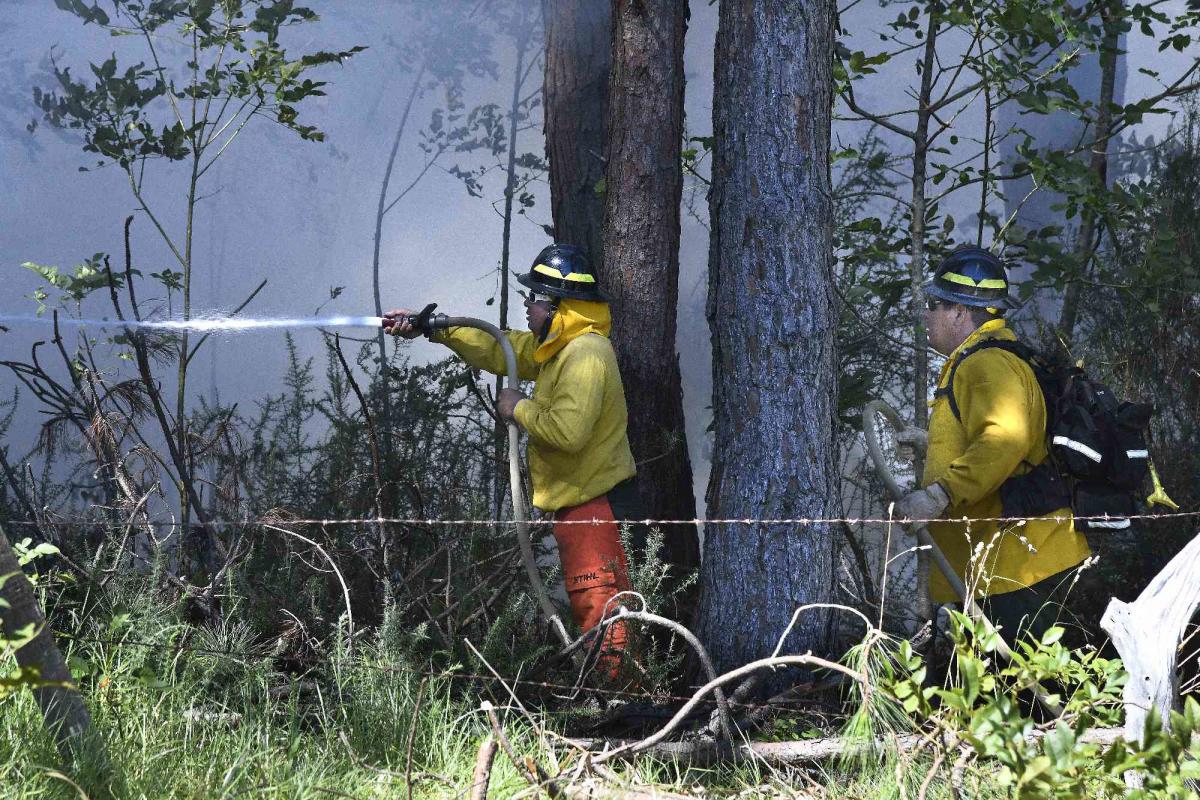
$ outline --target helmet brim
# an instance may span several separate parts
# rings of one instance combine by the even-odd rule
[[[573,299],[604,302],[609,302],[609,297],[602,291],[598,289],[586,290],[574,290],[551,286],[534,279],[527,273],[517,275],[517,281],[527,288],[540,294],[566,299]]]
[[[1008,294],[992,298],[980,297],[948,289],[932,280],[923,285],[922,290],[925,295],[947,302],[966,306],[982,308],[996,308],[1004,310],[1013,310],[1019,308],[1020,304]]]

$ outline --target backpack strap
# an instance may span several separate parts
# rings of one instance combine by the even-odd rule
[[[951,411],[957,420],[961,423],[961,413],[953,392],[953,383],[958,369],[964,360],[974,353],[987,349],[1000,349],[1011,353],[1027,363],[1030,363],[1031,355],[1030,349],[1020,342],[991,339],[985,339],[968,348],[952,363],[948,379],[945,386],[938,388],[935,392],[935,398],[939,398],[944,396],[948,398]]]

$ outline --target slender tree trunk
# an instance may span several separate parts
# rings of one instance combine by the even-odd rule
[[[177,447],[181,455],[178,490],[180,507],[181,557],[186,558],[186,547],[190,539],[191,507],[189,500],[189,486],[192,482],[192,465],[190,441],[186,413],[187,373],[189,361],[189,332],[185,330],[180,333],[177,373],[175,420],[176,427]],[[200,153],[194,153],[187,197],[186,222],[181,284],[182,318],[186,321],[191,319],[192,257],[195,207],[197,200],[198,177]]]
[[[499,327],[503,330],[508,328],[510,258],[514,197],[517,182],[516,169],[518,126],[521,104],[521,94],[525,79],[527,57],[533,21],[527,17],[525,26],[516,40],[516,62],[514,70],[509,115],[508,143],[501,251],[499,296]],[[508,442],[507,425],[503,420],[497,419],[494,426],[493,437],[494,462],[491,466],[493,492],[492,505],[494,516],[498,519],[504,505],[508,476],[507,452]],[[494,384],[497,398],[504,381],[504,377],[497,375]]]
[[[684,100],[683,47],[688,12],[687,3],[676,0],[613,0],[613,26],[604,225],[605,261],[603,284],[613,300],[613,338],[629,408],[629,437],[635,459],[639,464],[639,486],[646,513],[654,519],[693,519],[696,513],[691,467],[687,446],[676,341]],[[695,525],[678,525],[665,528],[665,560],[683,570],[694,570],[700,559]]]
[[[913,320],[914,368],[912,406],[915,426],[924,429],[928,426],[929,363],[927,332],[924,323],[924,298],[921,286],[925,283],[926,261],[925,240],[926,236],[925,218],[927,211],[926,183],[928,172],[929,129],[931,116],[930,108],[939,21],[936,14],[930,13],[924,48],[912,163],[910,234],[911,246],[910,271],[910,308]],[[930,619],[932,612],[929,591],[930,556],[923,550],[917,552],[915,611],[919,620]],[[923,455],[918,453],[914,466],[919,477],[924,468]]]
[[[189,503],[189,486],[192,482],[192,453],[186,413],[187,375],[190,359],[188,330],[180,333],[177,373],[176,406],[177,444],[183,460],[179,476],[179,488],[181,544],[184,548],[190,536],[191,509]],[[192,153],[189,186],[186,202],[186,221],[181,283],[182,313],[184,322],[191,319],[191,289],[193,273],[193,244],[195,225],[195,208],[198,201],[198,186],[201,160],[203,156],[202,129],[197,127],[197,98],[193,96],[190,100],[192,129],[197,132],[192,134]],[[197,84],[199,64],[196,32],[192,33],[192,84]]]
[[[926,236],[925,219],[927,208],[926,185],[928,174],[928,145],[933,71],[935,67],[936,43],[938,28],[937,14],[930,13],[922,64],[922,77],[914,139],[910,225],[911,250],[910,257],[910,296],[915,354],[912,405],[915,425],[921,428],[927,427],[929,367],[927,332],[924,325],[924,298],[921,289],[925,281],[926,260],[925,241]]]
[[[585,248],[595,268],[603,272],[603,236],[606,127],[609,74],[612,54],[610,0],[543,0],[543,12],[546,38],[544,96],[546,151],[549,167],[554,240]]]
[[[838,375],[835,342],[837,315],[833,285],[832,208],[828,157],[831,119],[834,4],[831,0],[722,0],[715,67],[713,188],[710,197],[711,238],[708,316],[713,333],[715,454],[707,496],[710,518],[835,518],[840,507],[834,441]],[[798,606],[833,600],[835,529],[829,524],[791,525],[706,525],[699,614],[702,637],[720,671],[771,653]],[[822,651],[829,645],[829,616],[816,608],[801,615],[781,652]]]
[[[423,60],[413,79],[395,133],[385,168],[378,198],[373,237],[372,274],[372,285],[375,314],[379,316],[383,314],[381,285],[381,253],[383,225],[388,206],[388,194],[399,149],[415,99],[420,93],[420,87],[426,71],[426,65]],[[377,333],[377,345],[379,353],[380,409],[379,427],[381,431],[382,457],[384,465],[391,465],[393,460],[393,416],[386,344],[387,336],[381,328]],[[382,516],[390,515],[394,509],[394,504],[379,496],[376,500],[378,513]],[[393,482],[388,480],[387,485],[391,486]]]
[[[56,684],[34,689],[34,695],[46,726],[64,757],[73,757],[88,732],[91,724],[90,716],[72,680],[69,668],[54,641],[52,633],[37,602],[33,587],[22,571],[4,530],[0,528],[0,600],[5,601],[0,611],[3,621],[3,637],[10,640],[20,638],[20,632],[30,626],[39,633],[15,652],[19,667],[36,669],[40,681]]]
[[[1113,19],[1124,15],[1113,13],[1120,8],[1105,5],[1100,11],[1105,32],[1105,36],[1100,55],[1101,81],[1094,137],[1089,164],[1089,169],[1098,188],[1107,191],[1108,152],[1116,78],[1120,32]],[[1085,207],[1081,215],[1081,222],[1074,248],[1076,262],[1079,266],[1081,279],[1086,276],[1096,245],[1096,213]],[[1065,292],[1059,325],[1062,342],[1069,347],[1072,342],[1078,315],[1082,284],[1078,281],[1070,283]]]

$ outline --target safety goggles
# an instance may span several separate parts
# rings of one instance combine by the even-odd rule
[[[519,295],[523,297],[525,301],[531,304],[535,304],[539,302],[553,303],[554,298],[548,295],[542,294],[532,291],[527,292],[519,290],[517,290]]]
[[[931,312],[936,310],[940,307],[947,304],[946,302],[934,297],[926,297],[925,302],[925,306],[926,310]]]

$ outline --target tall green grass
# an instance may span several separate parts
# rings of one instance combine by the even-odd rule
[[[65,765],[44,728],[31,694],[17,694],[0,705],[0,798],[196,798],[408,798],[461,798],[469,793],[477,747],[491,729],[478,704],[486,697],[501,708],[505,730],[518,751],[548,768],[553,762],[529,721],[512,708],[501,686],[422,674],[430,665],[406,661],[401,632],[383,628],[375,641],[360,640],[350,652],[344,642],[329,643],[304,673],[281,673],[278,645],[265,645],[235,615],[217,627],[188,623],[180,606],[155,600],[133,584],[110,593],[101,604],[54,609],[62,648],[71,661],[107,756],[105,770],[94,752]],[[713,768],[687,768],[651,759],[611,766],[626,780],[702,797],[838,796],[839,800],[897,797],[892,761],[883,756],[878,763],[832,764],[826,772],[782,772],[756,762]],[[510,798],[530,788],[502,752],[494,762],[489,798]],[[532,710],[542,729],[562,730],[567,715],[560,709]],[[559,750],[560,763],[570,763],[571,754]]]

